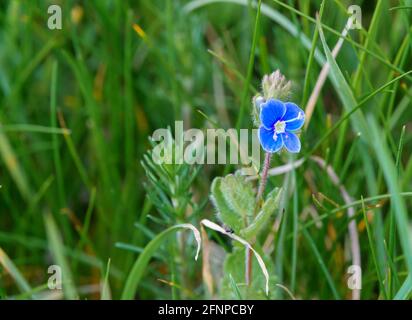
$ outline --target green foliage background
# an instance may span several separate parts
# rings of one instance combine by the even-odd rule
[[[336,299],[351,298],[351,291],[347,287],[347,267],[351,265],[347,209],[353,207],[359,238],[363,277],[361,299],[409,299],[412,291],[411,179],[412,175],[411,86],[411,1],[325,1],[320,24],[316,25],[316,13],[321,9],[321,1],[292,0],[288,1],[264,0],[258,16],[255,2],[246,0],[196,1],[170,0],[94,0],[88,1],[2,0],[0,9],[0,298],[120,298],[135,262],[150,242],[159,234],[175,224],[191,223],[200,228],[201,219],[219,220],[209,198],[213,178],[234,172],[239,167],[218,165],[193,167],[187,165],[156,167],[146,153],[151,147],[148,137],[155,129],[173,126],[175,120],[184,120],[187,127],[253,128],[251,117],[251,99],[260,88],[260,78],[278,68],[294,83],[291,100],[305,108],[323,65],[328,60],[331,65],[330,75],[322,89],[308,127],[301,133],[302,151],[295,159],[284,153],[272,157],[271,168],[302,158],[306,161],[295,170],[269,178],[267,192],[282,186],[282,200],[258,238],[260,244],[272,236],[272,251],[264,257],[271,275],[271,298]],[[214,249],[213,278],[219,284],[225,253],[234,273],[225,276],[223,289],[209,292],[202,279],[202,258],[195,262],[196,243],[189,231],[176,233],[174,228],[167,239],[155,245],[142,272],[138,288],[132,295],[137,298],[244,298],[239,278],[243,272],[236,245],[223,235],[208,230],[207,235]],[[335,61],[330,53],[346,23],[348,5],[357,4],[362,8],[362,30],[350,30]],[[63,292],[47,290],[48,266],[59,264],[63,272]],[[63,30],[49,30],[47,9],[50,4],[60,4],[63,15]],[[319,158],[332,169],[339,181],[338,186],[319,162]],[[348,207],[342,195],[342,186],[352,198]],[[253,265],[255,279],[261,277],[258,266]],[[271,228],[275,221],[279,222],[276,231]]]

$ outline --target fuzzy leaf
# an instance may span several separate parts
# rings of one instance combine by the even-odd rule
[[[214,179],[211,188],[211,199],[221,221],[225,224],[231,227],[236,232],[240,230],[243,225],[243,223],[240,215],[229,207],[224,197],[221,189],[221,185],[224,178],[219,177]]]
[[[241,231],[241,235],[247,240],[257,235],[261,228],[265,226],[267,222],[270,217],[277,209],[279,205],[281,199],[282,189],[280,188],[276,188],[270,192],[265,201],[263,205],[261,210],[254,220],[248,227]]]
[[[244,227],[248,217],[252,216],[255,202],[253,189],[251,183],[246,181],[244,177],[231,174],[223,178],[219,177],[214,179],[211,189],[211,198],[222,222],[231,227],[236,233]]]
[[[246,181],[245,177],[238,175],[234,175],[230,174],[225,177],[222,182],[221,187],[222,192],[224,197],[227,202],[229,207],[236,212],[240,214],[243,219],[253,216],[254,207],[255,203],[255,196],[251,182]]]

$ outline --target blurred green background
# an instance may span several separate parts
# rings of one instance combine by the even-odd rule
[[[281,1],[264,0],[256,30],[257,9],[255,1],[107,0],[75,1],[1,0],[0,9],[0,298],[7,298],[47,298],[79,298],[99,299],[107,288],[113,298],[119,298],[132,264],[151,238],[175,222],[188,222],[198,226],[202,218],[215,219],[214,209],[207,201],[212,178],[236,170],[234,166],[201,166],[195,179],[178,195],[187,200],[179,217],[166,221],[149,195],[152,185],[144,187],[148,174],[140,162],[150,145],[148,138],[155,129],[174,125],[174,120],[184,120],[187,127],[204,128],[216,125],[225,129],[235,127],[242,107],[246,110],[240,124],[242,128],[253,128],[250,118],[251,98],[259,89],[262,76],[279,68],[293,84],[292,101],[305,108],[327,57],[316,29],[315,16],[322,1],[287,0]],[[326,80],[307,128],[302,132],[302,157],[319,156],[335,172],[340,182],[337,186],[315,161],[307,161],[291,175],[270,177],[269,186],[283,186],[287,193],[283,205],[286,217],[275,234],[275,250],[269,257],[274,261],[277,279],[298,298],[351,298],[351,292],[346,285],[346,269],[351,264],[345,203],[341,190],[345,188],[354,202],[356,229],[359,234],[363,276],[362,299],[409,297],[412,288],[411,265],[412,253],[405,244],[411,237],[410,225],[398,223],[410,220],[412,163],[411,100],[411,74],[404,75],[411,67],[411,10],[409,1],[326,1],[322,21],[327,44],[332,51],[346,23],[348,5],[356,4],[362,7],[362,30],[350,30],[336,61],[357,104],[365,99],[360,108],[367,119],[368,140],[360,138],[350,121],[360,118],[360,112],[353,113],[348,121],[343,121],[348,103],[348,91],[337,81]],[[163,245],[145,272],[136,298],[210,298],[202,282],[201,262],[191,261],[195,251],[194,240],[189,237],[187,253],[167,263],[167,257],[175,253]],[[47,290],[48,267],[53,264],[61,265],[70,283],[61,294]],[[49,30],[47,8],[52,4],[61,5],[63,19],[62,30]],[[226,251],[230,251],[229,240],[211,233],[210,237]],[[291,161],[286,154],[273,157],[272,168]],[[284,290],[277,289],[277,298],[291,298]],[[310,48],[314,38],[317,51],[315,58]],[[362,211],[361,198],[371,198]],[[184,179],[191,169],[176,172]],[[307,224],[304,232],[297,228],[298,224]],[[386,194],[400,191],[392,199]]]

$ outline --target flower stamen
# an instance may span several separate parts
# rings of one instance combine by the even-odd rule
[[[283,133],[285,132],[286,125],[285,121],[277,121],[274,126],[276,134]]]

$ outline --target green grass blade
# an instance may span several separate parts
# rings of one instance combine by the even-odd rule
[[[375,41],[380,20],[383,9],[383,1],[379,0],[375,8],[373,15],[372,20],[370,24],[365,43],[365,48],[370,50]],[[353,86],[357,92],[361,92],[361,81],[360,83],[362,73],[368,52],[364,51],[361,54],[360,59],[354,78],[353,82]]]
[[[110,269],[111,260],[109,257],[107,264],[104,280],[101,293],[101,300],[111,300],[111,294],[109,281]]]
[[[371,142],[376,155],[376,157],[382,169],[389,190],[392,195],[391,201],[393,206],[397,224],[397,229],[404,256],[409,274],[412,274],[412,237],[409,225],[409,221],[407,211],[404,200],[399,193],[401,193],[395,165],[387,146],[375,119],[369,116],[368,121],[371,134],[374,137]]]
[[[30,201],[33,193],[29,185],[27,177],[11,145],[7,136],[0,130],[0,153],[7,168],[11,176],[15,182],[22,196],[25,200]]]
[[[389,259],[394,260],[396,254],[395,250],[396,244],[396,220],[394,212],[394,210],[391,206],[390,212],[389,225],[389,236],[388,251]],[[401,158],[404,142],[404,140],[406,127],[405,124],[402,128],[396,157],[395,166],[397,170],[397,177],[399,177],[401,164]],[[394,266],[393,271],[394,272],[396,272],[396,266]],[[390,291],[391,293],[393,288],[391,285],[390,287]]]
[[[412,291],[412,276],[410,273],[408,276],[401,287],[397,293],[394,298],[394,300],[405,300],[410,299],[410,298]]]
[[[0,127],[0,131],[7,132],[27,132],[34,133],[55,134],[61,134],[63,135],[72,133],[69,131],[71,130],[54,127],[50,127],[32,124],[10,124],[6,125],[1,125]]]
[[[301,105],[305,105],[307,102],[309,94],[309,82],[310,84],[309,78],[311,73],[314,55],[315,55],[316,48],[316,44],[318,39],[318,28],[315,28],[311,46],[311,48],[308,60],[305,74],[305,78],[303,88],[303,92],[302,96]],[[325,1],[323,0],[320,7],[319,16],[321,18],[323,14],[324,6]]]
[[[294,37],[298,38],[304,48],[310,51],[312,47],[309,38],[299,31],[299,29],[284,15],[270,7],[270,6],[263,3],[261,6],[261,13],[270,19],[278,24],[290,34]],[[217,3],[231,3],[246,6],[248,6],[250,2],[249,0],[197,0],[189,2],[184,8],[184,11],[191,12],[199,8],[210,4]],[[325,59],[323,55],[316,47],[314,55],[316,61],[321,65],[325,64]],[[252,7],[256,7],[256,3],[254,0],[252,3]]]
[[[259,0],[258,4],[257,9],[254,28],[251,48],[250,53],[248,66],[247,71],[246,81],[243,89],[239,113],[236,124],[236,130],[239,131],[243,118],[245,111],[247,99],[249,95],[249,86],[251,82],[252,74],[254,65],[256,46],[258,38],[259,30],[260,17],[261,5],[261,0]]]
[[[235,296],[236,296],[238,300],[243,300],[240,290],[233,277],[230,273],[229,275],[230,285],[231,285],[233,292],[234,290]]]
[[[165,243],[170,235],[173,234],[182,229],[189,229],[193,231],[198,242],[198,251],[200,244],[200,237],[199,233],[195,227],[191,225],[187,224],[182,224],[180,225],[176,225],[169,228],[159,234],[152,240],[148,244],[143,251],[139,256],[133,266],[128,276],[121,298],[123,300],[130,300],[134,298],[137,288],[149,262],[151,258],[159,247],[164,243]]]
[[[290,287],[292,292],[295,292],[296,286],[297,266],[298,254],[297,256],[298,248],[298,236],[299,222],[298,193],[294,191],[293,196],[293,216],[292,223],[293,227],[292,250],[291,254],[292,258],[291,265],[291,274]],[[297,183],[296,170],[293,170],[292,173],[293,184],[296,189]]]
[[[369,244],[371,251],[372,259],[374,263],[379,283],[379,288],[385,299],[387,299],[387,294],[385,289],[383,276],[380,269],[377,258],[376,250],[374,244],[374,237],[371,230],[367,217],[365,208],[364,203],[362,197],[362,208],[363,216],[366,227],[369,243]]]
[[[332,292],[334,299],[339,300],[340,296],[337,290],[334,282],[330,273],[327,268],[325,263],[317,247],[315,242],[306,229],[303,229],[303,234],[312,250],[321,269],[325,276],[327,282]]]
[[[31,298],[38,299],[39,296],[41,296],[36,294],[41,293],[44,291],[49,289],[48,288],[49,284],[47,283],[41,285],[31,289],[31,290],[15,296],[14,295],[13,299],[18,300],[26,300]]]
[[[357,48],[368,53],[369,55],[373,57],[392,70],[400,73],[404,73],[404,71],[396,66],[391,64],[389,60],[363,46],[347,36],[342,38],[346,39],[344,40],[352,45]],[[272,0],[280,5],[297,14],[304,17],[313,23],[317,24],[316,19],[315,19],[288,5],[277,0]],[[321,24],[322,28],[335,35],[339,37],[343,37],[342,36],[340,32],[326,25]],[[412,78],[408,76],[409,80]]]
[[[62,169],[61,158],[59,152],[59,144],[58,137],[56,134],[52,134],[53,157],[56,175],[56,179],[58,187],[58,194],[60,206],[63,207],[66,198],[65,194],[65,190]],[[57,112],[56,108],[57,100],[57,87],[58,67],[58,63],[54,60],[52,68],[51,86],[50,93],[50,123],[52,128],[55,128],[57,125]]]
[[[62,278],[63,288],[64,294],[67,299],[73,300],[78,299],[77,291],[74,283],[73,278],[68,262],[65,252],[62,239],[60,233],[54,220],[51,214],[45,214],[44,219],[45,226],[48,238],[49,246],[55,262],[62,270]]]
[[[317,150],[328,137],[346,121],[357,111],[362,107],[374,96],[381,92],[392,84],[400,80],[406,76],[412,73],[412,70],[397,77],[381,86],[375,90],[371,93],[365,96],[356,106],[346,113],[322,136],[311,150],[306,154],[305,153],[305,158],[307,158]]]
[[[325,53],[328,62],[330,66],[330,77],[338,95],[343,105],[346,112],[352,111],[358,104],[349,85],[348,84],[334,58],[327,44],[322,28],[321,24],[319,19],[317,19],[317,27],[319,31],[320,37]],[[351,121],[353,125],[355,131],[359,132],[362,134],[361,138],[367,139],[368,135],[367,125],[360,109],[356,112],[357,117],[351,117]]]
[[[32,290],[29,284],[13,262],[4,251],[0,247],[0,265],[2,265],[5,270],[15,281],[21,292],[24,293],[30,292]]]

